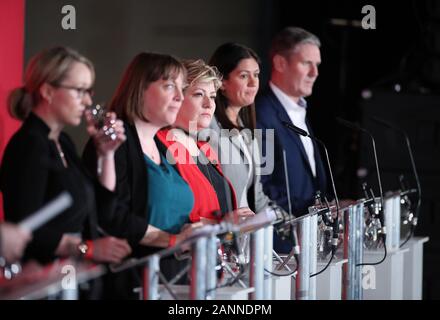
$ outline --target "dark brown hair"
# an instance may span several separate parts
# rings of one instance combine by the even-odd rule
[[[127,68],[109,106],[110,110],[115,112],[119,118],[129,123],[133,124],[135,117],[148,122],[143,113],[143,93],[151,83],[161,79],[165,80],[177,78],[181,74],[186,75],[184,67],[181,62],[174,57],[169,55],[154,53],[146,53],[144,52],[137,55],[131,62]]]
[[[223,79],[228,79],[231,72],[237,67],[241,60],[251,58],[255,59],[258,64],[261,65],[261,61],[257,54],[252,49],[240,44],[234,43],[225,43],[217,48],[211,58],[209,64],[216,67],[223,76]],[[228,107],[229,103],[225,95],[219,89],[216,99],[216,107],[215,114],[218,121],[219,121],[223,128],[228,129],[242,129],[237,127],[231,122],[226,113],[226,108]],[[254,102],[252,105],[241,108],[239,115],[245,127],[254,130],[256,127],[256,115]]]

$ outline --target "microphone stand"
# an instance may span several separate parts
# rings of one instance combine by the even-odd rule
[[[384,205],[383,193],[380,172],[378,163],[376,147],[375,140],[373,136],[370,132],[356,124],[348,121],[344,119],[337,117],[336,120],[342,125],[356,131],[360,131],[367,135],[370,139],[372,143],[374,158],[377,177],[379,187],[380,197],[380,202],[379,206],[378,211],[379,220],[381,225],[381,229],[380,229],[384,246],[384,256],[382,260],[376,263],[371,264],[369,263],[358,264],[357,266],[370,265],[376,265],[381,263],[385,260],[387,255],[386,240],[386,229],[384,215],[383,211]],[[375,203],[375,199],[373,198],[373,199]]]
[[[337,194],[334,180],[331,167],[329,158],[328,151],[324,143],[319,139],[311,135],[306,131],[288,122],[282,121],[285,126],[299,135],[307,137],[315,141],[324,149],[327,163],[327,167],[328,167],[331,180],[332,188],[333,193],[335,198],[336,212],[336,216],[333,220],[333,228],[332,249],[332,257],[335,253],[337,248],[338,243],[339,225],[339,202]]]
[[[403,136],[405,140],[412,168],[417,187],[417,191],[418,199],[417,204],[415,210],[415,216],[412,222],[410,232],[407,238],[400,246],[401,247],[405,245],[409,240],[413,236],[415,227],[417,226],[418,220],[421,204],[421,194],[422,194],[419,176],[417,170],[414,159],[414,156],[409,137],[407,133],[402,129],[382,119],[375,117],[370,118],[377,123]]]
[[[283,124],[288,128],[296,133],[296,134],[307,137],[317,142],[325,151],[326,158],[331,180],[333,192],[334,193],[336,208],[336,217],[333,218],[333,226],[332,249],[332,254],[326,266],[320,271],[309,276],[314,277],[324,272],[330,265],[335,255],[337,248],[338,243],[339,225],[339,203],[333,176],[327,149],[324,143],[316,137],[312,136],[306,131],[288,122],[283,121]],[[329,209],[331,213],[330,206]]]
[[[289,272],[285,274],[276,273],[268,270],[264,270],[268,273],[275,276],[289,276],[293,275],[297,272],[299,264],[299,260],[300,248],[297,233],[296,226],[293,222],[294,218],[292,212],[292,208],[290,194],[290,190],[288,176],[288,170],[287,166],[286,153],[283,149],[283,159],[285,178],[287,195],[288,205],[288,209],[287,218],[282,212],[278,214],[280,221],[275,227],[276,231],[278,232],[283,240],[288,237],[290,232],[293,246],[290,252],[283,261],[280,257],[281,264],[277,268],[278,271],[286,267],[293,255],[296,265],[295,269],[292,272],[289,268]],[[278,208],[274,207],[274,211],[276,212]]]
[[[283,268],[288,262],[290,260],[293,255],[294,257],[298,268],[298,262],[300,251],[299,243],[296,229],[296,225],[292,224],[292,219],[290,219],[290,228],[292,239],[293,246],[291,251],[284,261],[278,268],[279,270]],[[290,190],[288,176],[286,154],[285,150],[283,150],[283,158],[285,177],[287,194],[288,206],[288,210],[289,218],[293,217],[292,216],[292,210],[290,194]]]

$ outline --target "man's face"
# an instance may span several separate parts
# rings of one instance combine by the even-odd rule
[[[318,67],[321,62],[320,50],[316,45],[307,43],[298,46],[294,52],[289,54],[285,59],[286,63],[284,68],[283,76],[285,84],[285,88],[288,90],[287,94],[296,98],[310,96],[312,93],[314,83],[318,76]]]

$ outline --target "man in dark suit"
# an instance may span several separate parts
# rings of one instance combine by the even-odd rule
[[[325,195],[326,187],[326,172],[316,143],[307,137],[300,137],[285,126],[282,122],[288,122],[312,134],[306,115],[307,105],[304,97],[311,96],[314,83],[318,76],[318,67],[321,62],[319,39],[308,31],[294,27],[288,27],[279,32],[273,40],[270,51],[270,57],[272,66],[270,84],[256,99],[257,121],[257,126],[262,129],[274,129],[274,138],[272,142],[264,138],[270,136],[263,133],[262,153],[267,157],[265,150],[274,150],[273,158],[274,168],[272,174],[263,176],[261,180],[263,184],[265,193],[285,209],[289,210],[287,191],[289,187],[292,213],[297,216],[308,214],[308,207],[314,204],[315,195],[318,190]],[[274,236],[274,247],[276,251],[285,253],[289,252],[292,246],[290,242],[281,240]],[[288,180],[286,183],[283,156],[285,151]],[[273,149],[266,144],[273,143]]]

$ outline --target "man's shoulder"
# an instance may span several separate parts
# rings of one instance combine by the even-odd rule
[[[276,103],[271,95],[274,94],[266,90],[257,96],[255,103],[256,108],[257,120],[260,124],[265,124],[265,126],[272,123],[275,118],[276,118],[278,113],[278,109]]]
[[[273,93],[269,86],[266,87],[258,93],[255,103],[256,103],[257,107],[262,106],[266,106],[272,103],[271,99],[273,95]]]
[[[257,112],[263,110],[265,111],[263,112],[275,112],[277,109],[277,100],[270,88],[269,87],[259,93],[256,98],[255,103],[256,108]]]

